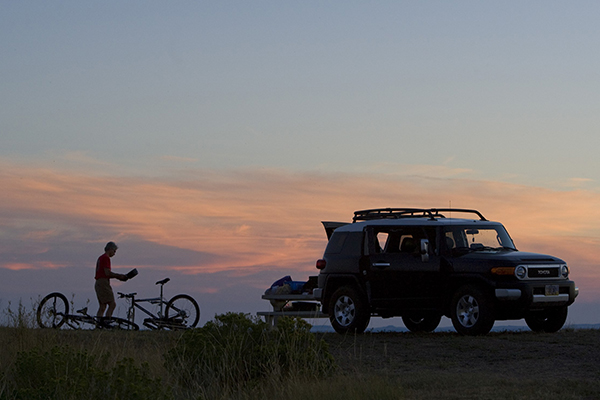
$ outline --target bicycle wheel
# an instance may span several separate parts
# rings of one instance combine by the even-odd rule
[[[38,325],[42,328],[59,328],[66,322],[69,309],[67,298],[63,294],[56,292],[49,294],[43,298],[38,307],[37,312],[37,319]]]
[[[104,321],[98,326],[104,329],[127,330],[132,330],[137,331],[139,330],[139,326],[133,322],[126,319],[116,317],[112,317]]]
[[[192,328],[197,325],[200,317],[200,310],[198,304],[191,296],[184,294],[179,294],[170,299],[166,306],[165,314],[168,322],[175,328]]]

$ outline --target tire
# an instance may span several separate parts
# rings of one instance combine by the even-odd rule
[[[341,334],[350,333],[363,333],[369,324],[370,318],[370,312],[364,299],[353,287],[341,287],[335,291],[330,300],[329,305],[329,315],[330,321],[335,331]]]
[[[69,305],[67,299],[63,294],[56,292],[49,294],[41,300],[37,310],[37,319],[38,325],[42,328],[53,328],[58,329],[66,322],[69,309]]]
[[[563,307],[559,307],[545,310],[538,312],[533,312],[525,317],[525,322],[532,331],[539,332],[554,333],[561,329],[566,321],[568,313],[567,306]]]
[[[492,302],[488,296],[477,286],[464,286],[457,291],[453,297],[451,304],[451,318],[454,328],[459,334],[473,336],[487,334],[492,328],[495,321]]]
[[[403,316],[402,320],[407,329],[412,332],[431,332],[435,330],[438,326],[441,320],[441,315],[429,315],[420,317],[414,316]]]
[[[129,330],[138,331],[140,326],[126,319],[115,317],[111,317],[111,318],[103,322],[101,326],[103,329],[124,330]]]
[[[166,306],[165,314],[167,321],[172,322],[174,328],[193,328],[198,324],[200,316],[200,310],[197,303],[191,296],[184,294],[179,294],[170,299]]]

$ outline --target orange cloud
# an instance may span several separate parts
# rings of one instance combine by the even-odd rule
[[[398,176],[391,174],[296,173],[269,169],[235,170],[226,171],[202,170],[189,171],[164,178],[106,176],[23,166],[3,162],[0,174],[3,195],[0,199],[0,236],[18,235],[20,252],[0,246],[0,250],[13,258],[2,267],[15,269],[27,266],[18,259],[24,254],[48,254],[48,245],[52,239],[85,243],[135,239],[179,249],[215,255],[198,264],[183,261],[163,266],[194,274],[236,269],[241,274],[271,268],[295,268],[299,274],[315,274],[314,261],[322,255],[327,240],[320,220],[350,221],[354,210],[378,207],[447,207],[479,209],[489,219],[502,221],[521,250],[547,252],[565,259],[572,266],[573,278],[586,277],[586,286],[591,290],[600,288],[600,279],[596,269],[595,253],[600,242],[599,207],[600,193],[580,190],[556,190],[497,182]]]
[[[51,262],[40,262],[31,264],[27,263],[14,263],[8,262],[3,265],[3,267],[9,270],[18,271],[24,270],[47,269],[59,269],[65,266],[60,264],[55,264]]]

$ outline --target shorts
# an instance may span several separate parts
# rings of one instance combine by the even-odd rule
[[[115,301],[114,294],[108,278],[98,278],[95,283],[95,289],[97,297],[99,304],[107,304],[111,303]]]

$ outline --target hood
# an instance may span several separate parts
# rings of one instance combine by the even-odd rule
[[[507,250],[503,250],[499,251],[473,251],[454,258],[456,260],[474,261],[475,260],[487,260],[510,264],[531,264],[566,263],[561,259],[550,255],[535,253]]]

